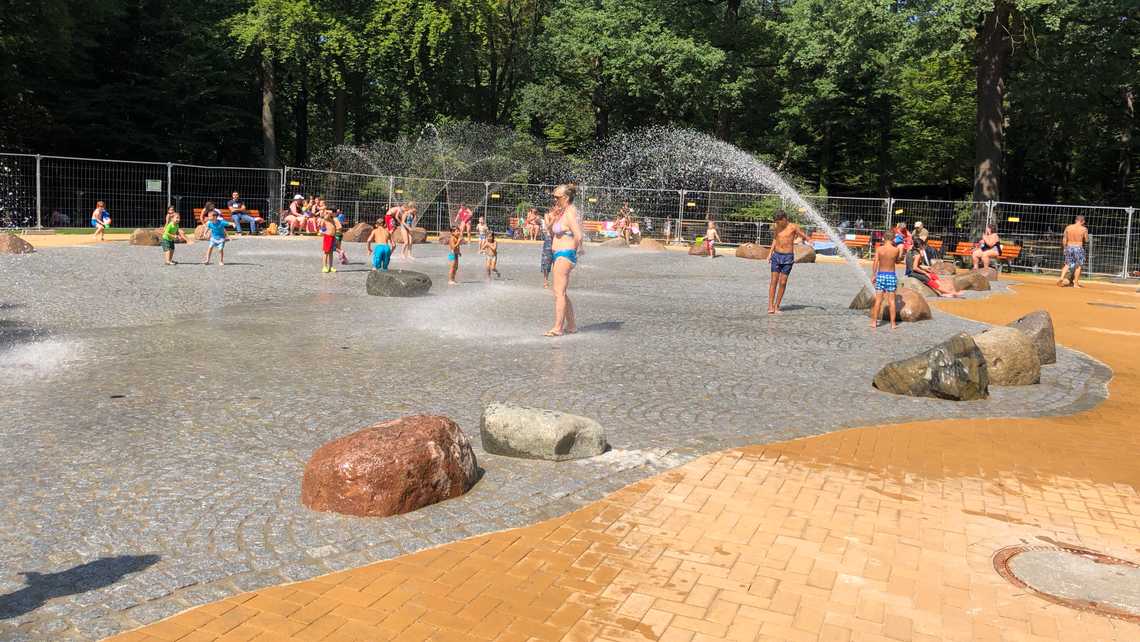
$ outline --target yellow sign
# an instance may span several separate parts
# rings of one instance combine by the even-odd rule
[[[904,209],[900,208],[901,209],[896,209],[894,213],[897,215],[903,214],[904,213]]]
[[[402,194],[405,192],[401,189],[397,189],[396,191],[395,189],[395,194],[400,195],[398,194]]]
[[[300,186],[300,182],[295,180],[291,180],[289,183],[290,186]]]
[[[500,194],[496,193],[492,193],[490,196],[491,199],[499,199],[501,198]]]
[[[595,203],[599,200],[595,197],[590,197],[589,199],[588,197],[588,202],[593,203]]]
[[[1007,218],[1007,222],[1013,223],[1017,223],[1020,222],[1020,218],[1018,217],[1011,216]]]
[[[693,201],[689,201],[685,204],[689,207],[696,207],[697,203]]]

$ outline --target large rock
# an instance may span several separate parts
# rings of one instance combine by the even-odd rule
[[[1037,348],[1029,337],[1018,329],[1006,326],[992,328],[973,338],[986,360],[990,381],[993,385],[1011,386],[1032,385],[1040,382],[1040,360],[1038,356]]]
[[[0,254],[24,254],[34,252],[34,246],[18,236],[11,234],[0,233]]]
[[[993,267],[987,268],[979,268],[976,273],[980,274],[990,281],[994,281],[999,280],[1000,272],[997,268]]]
[[[592,419],[554,411],[524,407],[507,404],[491,404],[485,408],[481,421],[480,431],[483,448],[488,453],[522,458],[560,461],[590,457],[602,454],[605,450],[606,444],[604,429]]]
[[[849,309],[856,310],[869,310],[872,308],[875,294],[871,287],[864,285],[849,305]]]
[[[393,270],[389,271],[371,271],[367,277],[366,286],[367,293],[374,296],[395,297],[412,297],[424,295],[431,289],[432,282],[428,275],[417,272],[405,270]]]
[[[928,270],[940,276],[954,276],[957,272],[957,267],[953,262],[945,261],[933,261],[928,268]]]
[[[695,243],[690,246],[688,254],[691,256],[709,256],[709,253],[705,243],[703,241],[699,243]]]
[[[637,246],[639,248],[646,251],[658,252],[665,251],[665,245],[654,239],[641,238]]]
[[[454,422],[445,417],[424,415],[407,417],[379,424],[324,444],[312,455],[303,472],[301,495],[303,504],[314,510],[361,516],[387,516],[405,513],[461,495],[471,488],[477,479],[476,459],[467,437]]]
[[[208,229],[205,224],[200,224],[194,229],[193,237],[195,240],[202,241],[208,240],[210,237],[210,233]]]
[[[438,237],[437,242],[441,245],[449,245],[451,238],[451,232],[450,231],[446,232],[441,232]]]
[[[938,398],[961,401],[984,399],[988,397],[989,378],[985,359],[973,338],[963,332],[919,355],[886,365],[874,377],[874,387],[883,391],[901,395]]]
[[[801,263],[814,263],[816,260],[816,253],[813,246],[806,244],[793,245],[793,249],[795,258],[794,262],[798,264]]]
[[[916,291],[923,296],[938,296],[938,293],[921,281],[913,277],[903,277],[901,284],[904,289]]]
[[[1022,317],[1008,325],[1023,332],[1035,345],[1041,365],[1055,364],[1057,360],[1054,330],[1050,314],[1044,310],[1040,310]]]
[[[990,282],[984,275],[976,271],[972,271],[954,277],[954,282],[955,288],[959,291],[969,290],[980,291],[988,291],[991,289]]]
[[[896,321],[901,322],[914,322],[932,319],[930,307],[923,295],[913,290],[904,288],[895,293],[896,309]],[[885,296],[880,308],[880,320],[889,321],[889,306]]]
[[[140,229],[133,230],[129,241],[130,245],[149,246],[160,246],[162,233],[160,230],[148,229]]]
[[[602,247],[629,247],[629,243],[621,236],[604,241],[599,245]]]
[[[412,240],[413,244],[423,244],[427,242],[428,232],[425,228],[419,227],[415,227],[412,231]]]
[[[769,246],[760,245],[753,243],[745,243],[737,248],[735,257],[756,260],[765,260],[769,259],[771,250]]]
[[[366,223],[358,223],[343,234],[342,240],[346,242],[363,243],[367,241],[373,230],[373,226]]]

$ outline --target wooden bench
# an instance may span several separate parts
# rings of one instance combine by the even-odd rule
[[[844,235],[843,243],[849,248],[854,249],[870,247],[870,235],[852,234]],[[813,232],[810,236],[812,242],[832,242],[832,239],[826,234],[822,232]]]
[[[1011,244],[1002,243],[1002,253],[994,259],[1009,265],[1020,256],[1023,247],[1019,244]],[[946,253],[948,256],[963,257],[971,257],[978,244],[966,241],[962,241],[957,244],[955,251]]]
[[[940,252],[942,248],[943,244],[943,240],[928,239],[926,242],[927,246],[931,248]]]
[[[260,211],[255,209],[246,209],[245,213],[255,219],[259,226],[263,224],[263,219],[260,215]],[[203,208],[196,208],[192,210],[195,221],[199,224],[203,223],[205,219]],[[228,221],[232,221],[232,211],[228,209],[223,209],[219,208],[223,219]]]

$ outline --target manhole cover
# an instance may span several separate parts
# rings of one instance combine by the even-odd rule
[[[1046,600],[1072,608],[1124,620],[1140,623],[1140,565],[1089,550],[1071,547],[1029,546],[1013,546],[1002,549],[995,554],[993,562],[995,570],[1008,581],[1017,586],[1031,591]]]

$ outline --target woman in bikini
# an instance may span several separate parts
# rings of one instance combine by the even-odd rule
[[[1000,257],[1002,252],[1002,248],[1000,238],[995,227],[991,224],[986,226],[985,231],[977,247],[972,254],[973,269],[978,270],[980,261],[984,268],[989,268],[991,260]]]
[[[577,329],[573,306],[567,294],[571,271],[575,268],[580,253],[583,234],[580,226],[578,210],[573,203],[577,187],[573,182],[557,186],[553,192],[554,204],[551,229],[552,237],[553,263],[552,268],[555,309],[554,324],[544,336],[553,337],[576,333]]]

